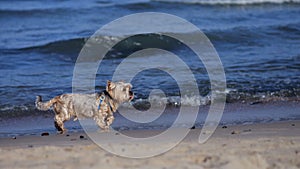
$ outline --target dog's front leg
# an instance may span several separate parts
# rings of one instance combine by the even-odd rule
[[[114,117],[112,113],[108,115],[106,119],[106,126],[108,129],[113,122],[114,120]]]
[[[102,129],[106,129],[106,123],[105,122],[106,116],[103,115],[105,114],[100,113],[96,115],[95,114],[94,119],[99,127]]]

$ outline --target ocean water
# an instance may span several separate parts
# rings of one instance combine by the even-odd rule
[[[104,25],[122,16],[142,12],[161,12],[175,15],[181,17],[194,24],[205,33],[216,49],[224,66],[227,82],[227,104],[244,103],[248,104],[263,102],[288,101],[292,102],[300,100],[300,0],[294,0],[152,0],[126,0],[122,1],[112,0],[70,1],[52,1],[45,3],[41,1],[30,0],[26,1],[17,0],[15,1],[0,1],[0,119],[42,114],[34,108],[35,95],[42,95],[45,100],[60,94],[72,92],[72,79],[74,66],[79,53],[87,39],[98,29]],[[145,108],[149,107],[148,96],[152,89],[162,89],[167,97],[167,101],[158,96],[153,103],[167,102],[168,106],[175,107],[181,102],[183,106],[208,105],[210,101],[210,84],[206,70],[202,63],[195,63],[190,57],[191,53],[179,43],[167,37],[150,34],[135,36],[122,42],[106,55],[97,75],[96,84],[96,92],[104,89],[106,80],[111,79],[114,68],[125,58],[130,54],[141,49],[152,47],[161,47],[175,53],[182,55],[195,76],[201,97],[191,98],[180,98],[180,92],[176,83],[168,74],[155,70],[141,72],[132,82],[136,96],[133,103],[136,107]],[[137,58],[135,64],[146,64],[147,58]]]

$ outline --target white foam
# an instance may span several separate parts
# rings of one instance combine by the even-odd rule
[[[179,96],[162,97],[158,96],[152,96],[151,99],[139,99],[133,102],[133,104],[144,106],[146,102],[150,102],[152,107],[160,107],[164,105],[181,106],[201,106],[210,104],[211,98],[210,94],[206,96],[183,96],[182,98]]]

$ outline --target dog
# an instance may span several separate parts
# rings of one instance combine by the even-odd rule
[[[106,89],[102,93],[84,94],[64,94],[57,96],[50,100],[46,102],[42,102],[42,97],[37,95],[36,99],[35,104],[38,110],[46,111],[52,107],[55,113],[54,124],[59,133],[62,134],[66,132],[66,130],[64,127],[64,122],[74,118],[75,122],[78,118],[85,117],[94,118],[97,124],[101,129],[108,130],[114,119],[113,113],[117,111],[118,107],[125,102],[130,102],[134,98],[134,94],[131,90],[133,86],[129,83],[121,82],[115,82],[107,81]]]

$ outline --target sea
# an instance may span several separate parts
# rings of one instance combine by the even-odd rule
[[[12,1],[0,1],[0,137],[19,135],[38,134],[45,131],[52,133],[56,132],[53,123],[54,113],[50,110],[45,112],[39,111],[35,108],[35,97],[40,94],[46,101],[57,95],[72,92],[73,71],[80,52],[87,41],[96,31],[105,25],[119,18],[132,14],[147,12],[156,12],[174,15],[184,19],[199,28],[207,37],[214,47],[220,58],[226,75],[226,106],[221,123],[225,125],[300,119],[300,0],[121,0],[91,0],[87,1],[55,0],[46,2],[37,0],[16,0]],[[156,128],[168,128],[176,117],[178,110],[181,106],[190,107],[201,106],[195,124],[200,128],[206,116],[208,108],[211,102],[211,84],[205,66],[200,62],[195,62],[190,50],[180,42],[158,34],[142,34],[128,38],[117,45],[105,55],[96,76],[95,91],[100,92],[105,89],[106,81],[112,79],[113,70],[129,55],[142,49],[161,47],[166,50],[181,55],[197,81],[200,97],[181,97],[176,81],[167,73],[160,70],[152,69],[140,72],[131,81],[135,97],[131,104],[137,109],[142,111],[165,104],[165,115],[154,122],[140,124],[136,123],[131,124],[127,119],[117,112],[113,127],[119,130],[128,130]],[[76,131],[81,129],[79,122],[68,122],[67,127],[70,131]],[[160,93],[149,101],[149,95],[155,88],[164,92],[163,97]],[[136,64],[147,64],[147,57],[136,58],[138,62],[133,62],[128,69]],[[140,29],[128,24],[124,29]],[[120,34],[110,35],[110,39],[120,38]],[[165,20],[169,27],[179,26]]]

